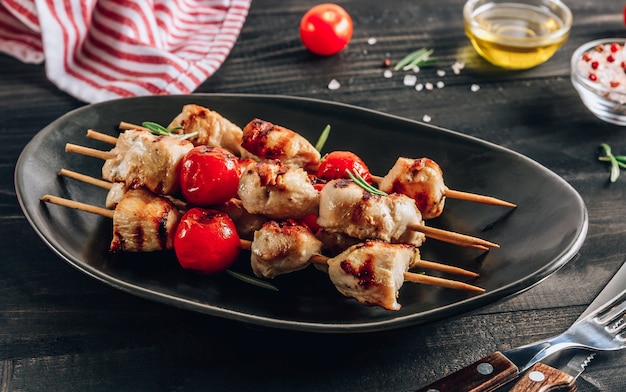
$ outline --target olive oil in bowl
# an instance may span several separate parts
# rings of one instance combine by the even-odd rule
[[[536,66],[548,60],[567,39],[572,21],[571,13],[564,4],[557,0],[531,0],[523,2],[510,2],[499,0],[469,0],[464,7],[465,31],[477,52],[488,61],[497,66],[509,69],[524,69]]]

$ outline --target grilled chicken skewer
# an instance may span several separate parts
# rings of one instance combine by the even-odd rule
[[[389,193],[395,192],[404,194],[416,200],[419,209],[425,219],[431,219],[439,216],[444,209],[445,198],[454,198],[489,204],[515,208],[516,205],[496,198],[464,192],[451,190],[444,184],[443,173],[438,164],[429,158],[414,159],[400,157],[385,177],[371,176],[378,185],[380,190]]]
[[[321,189],[318,224],[330,233],[343,233],[349,236],[361,239],[381,239],[392,242],[408,243],[417,246],[421,245],[425,236],[462,246],[472,247],[485,250],[491,247],[499,248],[497,244],[478,238],[423,225],[422,217],[413,199],[405,195],[396,193],[385,196],[373,195],[350,180],[340,179],[330,181]]]
[[[40,200],[47,202],[93,213],[113,219],[113,237],[109,247],[110,251],[143,252],[151,252],[172,249],[175,229],[181,217],[180,211],[167,199],[156,195],[144,189],[135,189],[127,191],[114,210],[95,206],[61,198],[50,195],[44,195]]]
[[[368,305],[377,305],[390,310],[398,310],[400,306],[397,301],[398,292],[404,280],[443,287],[484,293],[482,288],[461,282],[407,272],[409,267],[419,255],[416,248],[406,244],[391,244],[381,241],[369,241],[350,248],[333,258],[325,258],[321,255],[309,258],[314,262],[327,264],[330,278],[341,293]],[[115,210],[111,210],[50,195],[43,195],[41,201],[93,213],[114,219],[113,239],[110,246],[110,251],[126,251],[130,252],[167,250],[173,248],[173,238],[180,216],[172,205],[167,205],[167,200],[142,189],[135,189],[127,192],[126,196],[118,205]],[[160,217],[158,227],[147,227],[145,222],[155,222],[154,217]],[[246,241],[242,241],[242,247],[253,247]],[[361,248],[370,249],[369,252],[359,252]],[[142,232],[141,238],[136,238],[136,232]]]
[[[225,148],[237,156],[243,156],[248,153],[241,146],[243,132],[241,128],[222,116],[217,112],[201,106],[193,104],[183,105],[181,113],[175,117],[167,127],[169,129],[173,129],[172,133],[184,135],[194,135],[187,139],[195,145],[202,145]],[[119,128],[123,130],[130,130],[137,129],[148,130],[148,128],[126,122],[120,122]]]
[[[405,194],[415,199],[424,219],[431,219],[440,215],[443,210],[445,198],[458,199],[487,204],[515,208],[516,204],[493,197],[449,189],[443,181],[443,173],[438,164],[429,158],[413,159],[401,157],[396,162],[390,171],[384,177],[378,176],[372,176],[373,181],[377,183],[382,191],[389,193],[393,192]],[[265,159],[279,159],[288,166],[295,166],[313,170],[320,164],[320,154],[308,141],[296,132],[263,120],[254,119],[244,127],[242,139],[243,148],[258,157]],[[142,128],[133,124],[123,123],[123,129]],[[111,143],[114,139],[106,141]]]
[[[408,272],[410,268],[422,265],[418,248],[407,244],[393,244],[378,240],[371,240],[353,245],[335,257],[330,258],[310,251],[299,251],[293,248],[304,248],[295,243],[304,239],[290,236],[288,240],[293,247],[289,247],[292,254],[286,255],[286,249],[277,258],[282,260],[290,260],[293,269],[287,272],[304,269],[310,262],[326,266],[331,280],[339,292],[366,305],[377,305],[389,310],[399,310],[401,305],[397,302],[399,291],[405,281],[474,292],[485,292],[482,288],[459,281]],[[255,237],[255,241],[242,243],[242,247],[252,250],[253,260],[266,251],[276,256],[275,247],[268,247],[265,240],[282,242],[286,239],[273,235],[267,238],[262,234]],[[286,222],[288,229],[280,231],[284,233],[298,229],[300,237],[306,236],[303,230]],[[315,237],[309,233],[310,238],[303,240],[314,243]],[[254,269],[256,276],[267,277],[257,273],[258,269]],[[256,241],[264,242],[260,248]],[[275,233],[276,226],[269,230]]]
[[[307,267],[309,259],[317,260],[321,257],[322,242],[313,235],[308,228],[294,223],[270,221],[255,222],[254,237],[257,251],[253,250],[253,270],[259,269],[258,277],[272,278],[280,274],[296,271],[303,264],[302,268]],[[419,266],[424,268],[467,277],[477,277],[478,273],[457,267],[420,259]],[[66,169],[60,169],[59,175],[110,190],[117,185]],[[240,228],[237,222],[241,217],[237,214],[234,218],[229,205],[224,209]],[[251,241],[242,240],[243,248],[251,249]],[[282,257],[289,260],[274,261]],[[294,261],[294,256],[301,261]],[[267,267],[262,265],[272,263]],[[219,205],[217,209],[223,209]],[[255,269],[255,263],[259,266]],[[254,260],[255,254],[258,257]],[[236,203],[236,199],[231,202]]]
[[[242,201],[245,209],[252,214],[261,213],[274,219],[297,218],[314,212],[318,204],[317,193],[306,177],[306,173],[301,169],[285,168],[277,161],[254,163],[250,164],[242,175],[238,194]],[[346,232],[346,234],[362,239],[380,238],[388,241],[393,240],[420,245],[424,235],[431,238],[461,246],[471,247],[483,250],[500,247],[499,245],[482,239],[424,225],[419,211],[415,206],[412,220],[399,225],[385,216],[389,207],[370,209],[371,217],[355,211],[352,217],[362,217],[356,230],[363,232],[357,235]],[[145,170],[132,174],[132,181],[120,179],[124,183],[133,187],[137,184],[163,184],[157,176],[149,178],[144,177],[160,171],[154,166],[149,170]],[[68,143],[65,150],[102,159],[112,156],[111,152],[102,151],[86,148]],[[379,200],[379,196],[372,195],[355,185],[361,192],[357,200],[353,200],[351,208],[357,208],[363,196],[368,200]],[[405,196],[403,211],[416,203],[406,195]],[[123,167],[139,166],[139,163],[133,161],[127,162],[123,160]],[[401,195],[386,196],[382,204],[394,199],[399,200]],[[378,228],[366,219],[374,220],[383,219]],[[320,219],[322,219],[322,209],[321,196],[328,185],[327,183],[320,194]],[[324,219],[319,224],[324,227],[329,226],[336,227]],[[323,206],[333,205],[333,200],[329,199]],[[168,167],[172,167],[171,160],[167,160]],[[130,158],[135,158],[136,154],[128,154]],[[160,138],[176,139],[177,138],[161,136]],[[175,172],[169,171],[171,179]],[[161,193],[149,187],[147,188],[157,193]],[[338,220],[339,224],[344,225],[344,221]],[[347,179],[344,184],[353,183]],[[398,203],[391,203],[395,208]],[[336,228],[330,231],[341,231]],[[107,160],[104,165],[111,161]]]

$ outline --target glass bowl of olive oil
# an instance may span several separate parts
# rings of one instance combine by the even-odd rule
[[[469,0],[465,3],[463,11],[465,31],[476,51],[485,59],[496,66],[508,69],[528,69],[543,63],[552,57],[555,52],[563,45],[568,38],[573,19],[570,9],[559,0]]]

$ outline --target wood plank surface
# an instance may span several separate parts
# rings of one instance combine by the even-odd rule
[[[106,286],[64,263],[39,238],[20,211],[12,177],[19,154],[36,133],[58,117],[85,104],[60,91],[46,79],[44,65],[27,65],[0,53],[0,361],[0,391],[397,391],[413,391],[494,351],[503,350],[562,332],[576,319],[626,258],[626,178],[608,184],[608,166],[597,161],[599,143],[608,143],[621,153],[626,152],[626,129],[599,121],[584,108],[569,80],[569,57],[578,46],[593,39],[626,35],[620,1],[567,0],[576,20],[568,41],[549,62],[528,71],[502,71],[487,64],[475,54],[462,30],[462,0],[339,1],[354,18],[355,32],[349,47],[336,56],[321,58],[308,53],[300,43],[297,31],[300,18],[314,2],[291,0],[254,0],[241,34],[225,64],[196,92],[283,94],[347,103],[421,121],[427,115],[431,124],[481,138],[524,154],[560,175],[580,193],[589,209],[589,234],[577,257],[549,278],[524,293],[454,319],[375,334],[333,335],[271,330],[206,316],[141,299]],[[439,65],[420,74],[424,81],[444,80],[445,88],[419,92],[403,85],[400,73],[385,79],[383,61],[388,57],[395,61],[419,47],[433,47]],[[626,352],[600,353],[577,382],[579,392],[617,392],[626,390]],[[460,75],[454,75],[449,67],[458,60],[467,65]],[[333,78],[342,86],[335,91],[327,87]],[[446,69],[445,77],[437,77],[436,69]],[[473,83],[481,89],[471,92]],[[376,37],[375,46],[367,42]]]

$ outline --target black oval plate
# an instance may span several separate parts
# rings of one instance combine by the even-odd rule
[[[264,326],[316,332],[359,332],[391,329],[455,316],[527,289],[560,268],[575,255],[583,243],[588,227],[587,211],[581,198],[573,188],[557,175],[530,159],[505,148],[455,132],[357,107],[311,99],[279,96],[195,94],[194,95],[142,97],[110,101],[82,107],[63,116],[39,132],[23,151],[17,163],[15,181],[18,199],[26,217],[45,243],[67,262],[85,273],[110,285],[142,297],[195,311]],[[144,254],[111,254],[107,251],[111,236],[111,222],[102,217],[40,202],[41,195],[50,194],[96,205],[104,205],[106,190],[56,175],[62,167],[99,178],[102,160],[63,152],[67,142],[103,149],[111,147],[85,137],[87,128],[117,135],[119,121],[135,122],[152,121],[167,125],[188,102],[211,108],[242,127],[255,117],[291,128],[314,142],[328,123],[333,128],[324,150],[351,150],[363,158],[374,174],[384,175],[399,156],[432,158],[441,165],[448,188],[498,197],[518,204],[517,210],[448,199],[443,215],[427,224],[487,239],[502,246],[486,253],[429,239],[422,248],[422,258],[451,264],[478,271],[482,276],[471,282],[487,289],[480,295],[436,287],[405,283],[400,292],[401,310],[395,312],[361,305],[339,294],[325,274],[313,268],[279,277],[272,282],[280,291],[275,292],[244,283],[227,274],[204,276],[181,270],[172,253]],[[252,276],[248,253],[244,251],[233,269]]]

